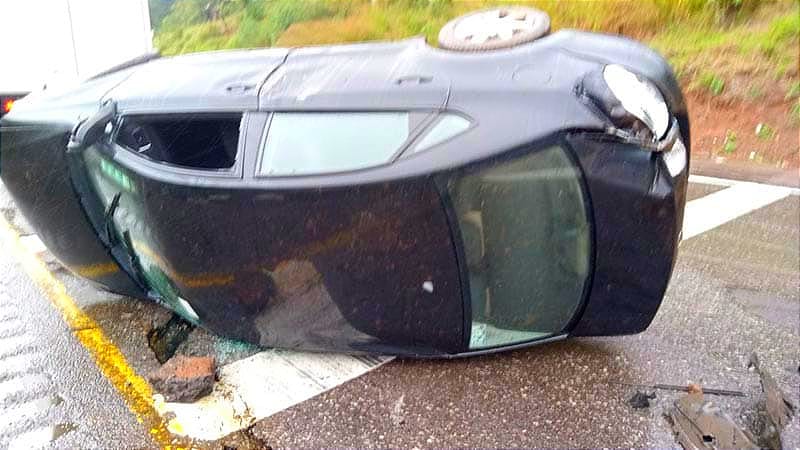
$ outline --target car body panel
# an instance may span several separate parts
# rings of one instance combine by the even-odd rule
[[[163,301],[184,316],[219,333],[263,345],[354,352],[380,352],[416,356],[455,356],[529,345],[569,335],[606,335],[636,333],[646,328],[658,308],[670,277],[680,233],[688,169],[670,177],[658,152],[605,135],[610,122],[577,93],[583,79],[609,63],[620,64],[652,81],[662,92],[676,122],[672,139],[681,139],[689,152],[689,123],[681,93],[666,61],[650,50],[628,39],[564,30],[527,45],[500,51],[475,54],[437,50],[416,39],[390,43],[209,53],[154,60],[88,82],[72,95],[27,98],[0,122],[4,183],[47,235],[56,255],[71,269],[92,251],[57,237],[76,233],[70,225],[33,210],[38,200],[25,194],[36,177],[23,175],[27,164],[35,176],[54,176],[73,188],[53,191],[53,202],[68,208],[69,221],[79,221],[81,239],[92,240],[126,279],[105,281],[110,289]],[[466,237],[446,185],[465,168],[491,166],[556,146],[563,150],[579,184],[589,223],[590,274],[565,327],[528,341],[484,349],[470,348],[471,299]],[[470,120],[468,129],[424,151],[410,152],[421,135],[413,134],[388,162],[364,169],[303,176],[261,176],[257,170],[274,113],[403,111],[424,116],[420,126],[426,131],[441,113],[456,114]],[[229,169],[202,170],[157,163],[117,144],[114,137],[127,116],[154,114],[192,115],[241,113],[240,136],[235,164]],[[83,117],[94,113],[111,101],[118,111],[108,134],[85,148],[75,148],[49,166],[50,155],[64,151],[71,131]],[[57,139],[47,146],[28,149],[19,144],[20,131],[38,123]]]
[[[115,100],[119,112],[123,114],[174,111],[188,112],[197,111],[236,111],[257,109],[258,103],[258,91],[268,76],[282,64],[289,52],[285,48],[241,51],[202,53],[179,57],[157,59],[142,65],[124,82],[108,93],[105,98]]]
[[[106,289],[131,296],[144,297],[145,293],[120,266],[100,240],[81,203],[69,171],[66,149],[70,134],[80,119],[96,113],[101,98],[111,89],[130,75],[130,71],[121,71],[102,78],[88,81],[73,89],[43,91],[31,94],[15,106],[13,113],[3,117],[0,135],[0,174],[4,184],[16,201],[17,206],[51,252],[71,271],[96,283]]]
[[[450,85],[446,74],[439,72],[435,74],[427,70],[424,57],[427,46],[420,38],[392,43],[360,44],[326,47],[314,47],[294,49],[290,52],[284,64],[271,75],[261,90],[259,104],[260,110],[328,110],[437,109],[443,108],[446,104]]]

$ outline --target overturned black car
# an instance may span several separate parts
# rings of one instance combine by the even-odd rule
[[[519,31],[510,31],[513,46],[485,46],[505,36],[484,19],[478,30],[448,27],[445,49],[433,48],[421,40],[308,48],[213,52],[168,58],[145,58],[88,80],[69,91],[35,93],[19,101],[0,123],[0,176],[21,209],[53,254],[72,271],[114,292],[164,302],[184,317],[225,336],[266,346],[425,356],[463,355],[513,348],[570,336],[631,334],[645,330],[658,309],[670,277],[680,236],[688,173],[689,125],[682,95],[666,61],[644,46],[623,38],[572,31],[541,33],[541,21],[527,23],[537,38],[518,43]],[[522,18],[493,10],[498,22]]]

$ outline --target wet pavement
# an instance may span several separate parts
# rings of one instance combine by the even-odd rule
[[[637,390],[653,390],[636,385],[698,383],[704,386],[745,392],[746,397],[711,397],[742,425],[751,421],[754,402],[760,389],[757,375],[745,367],[753,351],[796,404],[800,402],[800,198],[795,194],[683,242],[667,296],[651,327],[642,334],[624,337],[573,339],[503,354],[456,360],[394,360],[340,386],[257,422],[245,437],[234,437],[240,448],[283,447],[676,447],[676,442],[664,415],[681,393],[658,389],[649,409],[633,409],[627,401]],[[36,430],[64,432],[54,443],[54,448],[153,448],[157,447],[52,305],[5,251],[0,256],[0,365],[0,449],[33,435],[23,434]],[[170,316],[161,306],[100,292],[50,262],[56,278],[65,284],[68,293],[120,349],[137,373],[146,374],[159,366],[146,344],[146,332]],[[198,328],[178,350],[179,354],[214,355],[221,366],[257,353],[259,348],[228,341]],[[30,232],[0,188],[0,207],[21,233]],[[796,415],[784,434],[787,448],[800,448],[800,424]],[[725,186],[691,183],[690,201],[717,192]],[[31,413],[13,413],[18,406],[31,404]],[[221,442],[201,444],[221,449]]]
[[[107,379],[103,376],[86,350],[80,343],[62,317],[4,249],[0,254],[0,363],[0,448],[37,448],[51,444],[56,448],[100,448],[122,442],[126,448],[151,448],[154,444]]]

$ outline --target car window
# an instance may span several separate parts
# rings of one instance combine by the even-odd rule
[[[457,215],[469,278],[472,318],[470,349],[507,345],[547,337],[561,332],[573,318],[581,302],[590,266],[590,229],[578,171],[562,148],[555,146],[528,154],[511,161],[487,166],[477,171],[463,171],[448,182],[448,189]]]
[[[411,153],[415,153],[426,150],[445,141],[466,130],[470,127],[470,121],[459,115],[448,113],[440,115],[437,121],[423,137],[417,143],[414,147]]]
[[[301,175],[340,172],[366,168],[388,163],[407,140],[416,121],[412,120],[409,112],[301,112],[274,112],[269,128],[258,171],[259,175]]]
[[[242,114],[208,114],[178,115],[162,114],[143,116],[127,116],[123,118],[116,135],[116,143],[137,154],[151,160],[178,166],[199,169],[224,169],[231,168],[236,160]]]

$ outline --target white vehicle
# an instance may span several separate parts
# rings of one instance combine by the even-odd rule
[[[9,111],[15,100],[31,92],[67,85],[71,85],[130,59],[153,52],[148,0],[0,0],[0,15],[4,37],[0,41],[0,116]]]

